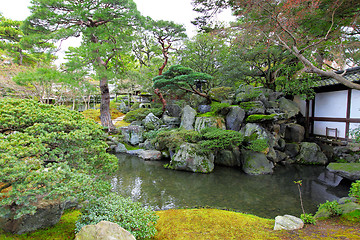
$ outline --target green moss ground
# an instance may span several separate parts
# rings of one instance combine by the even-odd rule
[[[351,173],[354,172],[360,172],[360,163],[331,163],[328,165],[328,169],[335,170],[341,170],[346,171]]]
[[[209,239],[213,240],[220,239],[260,239],[258,240],[279,239],[283,240],[292,239],[360,239],[360,211],[355,211],[343,216],[322,221],[318,221],[316,225],[306,225],[305,228],[298,231],[273,231],[274,219],[266,219],[247,214],[215,209],[179,209],[175,210],[158,211],[159,219],[156,225],[158,232],[151,240],[165,240],[169,239],[174,240],[195,240]],[[0,240],[27,240],[31,239],[42,240],[68,240],[74,239],[74,235],[75,223],[80,213],[77,209],[72,211],[66,211],[58,224],[53,227],[21,235],[17,235],[5,233],[0,230]]]

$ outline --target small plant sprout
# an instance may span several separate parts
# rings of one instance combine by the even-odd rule
[[[302,184],[302,180],[297,180],[299,181],[294,181],[295,185],[296,183],[298,188],[300,200],[302,212],[303,212],[300,217],[304,223],[314,224],[315,226],[316,222],[312,214],[309,214],[305,213],[304,207],[303,204],[301,189]]]

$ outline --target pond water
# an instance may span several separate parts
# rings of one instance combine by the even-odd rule
[[[331,201],[347,196],[351,183],[327,171],[325,167],[315,166],[303,166],[297,165],[276,167],[274,175],[266,175],[253,176],[243,173],[240,169],[216,166],[212,174],[203,174],[169,170],[162,167],[166,162],[145,161],[137,157],[122,154],[118,155],[120,170],[112,178],[113,190],[124,196],[130,197],[136,201],[140,201],[146,206],[156,210],[162,210],[178,208],[210,207],[244,212],[263,217],[273,218],[278,215],[290,214],[300,217],[301,211],[298,188],[294,181],[301,180],[303,184],[301,188],[305,211],[309,213],[315,213],[318,204],[323,203],[327,200]]]

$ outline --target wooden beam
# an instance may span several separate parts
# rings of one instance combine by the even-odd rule
[[[346,120],[345,137],[347,139],[349,139],[350,121],[350,118],[351,104],[352,93],[352,89],[348,89],[347,100],[346,116]]]

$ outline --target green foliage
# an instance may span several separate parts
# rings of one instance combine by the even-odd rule
[[[277,114],[265,115],[257,114],[253,114],[255,115],[251,115],[246,118],[246,122],[255,123],[255,122],[270,121],[274,120],[278,116]]]
[[[333,201],[329,202],[328,199],[325,203],[321,204],[318,206],[318,210],[319,210],[323,209],[327,211],[332,215],[330,216],[335,216],[343,214],[342,213],[342,211],[340,207],[338,202],[337,201]]]
[[[207,93],[206,85],[213,77],[209,75],[204,73],[194,71],[190,68],[179,65],[173,65],[163,74],[154,78],[153,79],[153,87],[156,88],[166,90],[181,90],[199,95],[199,96],[207,98],[209,97],[207,94],[199,92],[200,90],[196,91],[196,85],[197,81],[205,82],[205,86],[203,86],[203,91]]]
[[[250,145],[247,146],[246,149],[251,150],[257,152],[262,152],[266,150],[269,146],[269,145],[266,139],[259,138],[251,141],[250,140]]]
[[[201,134],[196,131],[192,130],[186,130],[182,128],[177,128],[179,129],[168,130],[164,130],[157,132],[154,142],[156,142],[161,146],[165,146],[169,149],[174,150],[180,147],[184,142],[195,143],[196,143],[201,140]]]
[[[349,196],[354,197],[356,198],[359,203],[360,201],[360,180],[358,180],[353,183],[352,184],[349,192]]]
[[[16,218],[35,211],[34,203],[40,198],[61,200],[76,196],[79,200],[89,199],[98,194],[104,194],[110,190],[110,185],[100,179],[102,175],[117,170],[117,158],[105,152],[107,147],[102,127],[90,120],[84,118],[80,113],[51,105],[40,104],[34,101],[14,99],[0,99],[0,169],[0,190],[8,187],[6,191],[0,192],[0,205],[5,206],[12,206],[12,208],[0,208],[0,215],[7,214],[11,210]]]
[[[136,239],[150,239],[156,232],[155,225],[158,217],[155,213],[148,209],[143,208],[140,203],[134,202],[129,198],[125,198],[113,193],[109,195],[95,200],[91,202],[82,209],[80,219],[76,223],[76,232],[80,231],[83,226],[91,224],[92,225],[99,223],[101,221],[109,221],[117,224],[132,233]]]
[[[360,143],[360,126],[356,128],[351,130],[350,135],[351,133],[351,135],[354,140],[355,141],[359,143]]]
[[[232,88],[230,87],[219,87],[215,88],[212,88],[210,92],[210,96],[214,99],[221,101],[229,99],[230,92],[231,94],[232,92]]]
[[[255,107],[256,105],[256,103],[252,102],[243,102],[239,103],[239,105],[242,109],[247,110],[249,110]]]
[[[132,111],[128,112],[124,118],[124,121],[128,122],[139,121],[143,120],[149,113],[153,113],[156,116],[161,118],[162,110],[161,108],[150,108],[152,109],[144,108],[139,108]]]
[[[230,130],[224,130],[216,128],[206,128],[201,131],[202,136],[204,140],[200,142],[201,146],[204,150],[205,151],[216,151],[220,150],[231,149],[238,146],[242,143],[244,139],[243,135],[239,132]]]
[[[304,213],[306,214],[301,214],[300,218],[301,218],[302,221],[306,224],[311,224],[316,225],[316,220],[312,214]]]

